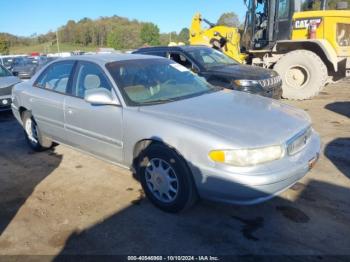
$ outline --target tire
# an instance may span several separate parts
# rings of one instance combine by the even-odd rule
[[[176,213],[187,209],[194,205],[197,199],[197,194],[192,175],[184,160],[176,152],[165,145],[161,144],[152,144],[138,157],[137,173],[144,191],[149,200],[156,206],[165,212]],[[176,192],[170,190],[170,185],[174,188]],[[168,192],[168,197],[164,192]]]
[[[282,77],[283,85],[282,87],[283,91],[282,97],[287,99],[296,100],[301,100],[310,99],[317,95],[322,90],[326,83],[328,78],[328,73],[327,68],[319,56],[312,52],[307,50],[297,50],[286,54],[277,62],[274,68],[280,75]]]
[[[32,115],[29,111],[25,111],[22,115],[22,119],[24,130],[25,138],[28,144],[32,150],[39,152],[46,150],[52,147],[53,145],[52,141],[48,140],[48,139],[43,137]]]

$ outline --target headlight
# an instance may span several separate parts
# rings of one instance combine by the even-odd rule
[[[279,159],[283,156],[283,148],[280,146],[271,146],[269,147],[260,148],[252,149],[246,149],[224,150],[214,150],[209,153],[209,157],[215,162],[223,163],[235,166],[241,166],[239,167],[249,166],[253,166],[259,164],[268,162]]]
[[[249,86],[253,86],[258,84],[258,81],[254,80],[235,80],[234,83],[238,86],[246,87]]]

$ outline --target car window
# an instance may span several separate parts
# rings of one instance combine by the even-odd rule
[[[12,76],[10,75],[12,75],[7,69],[0,65],[0,77]]]
[[[143,59],[141,60],[130,60],[110,63],[106,65],[128,105],[134,106],[164,103],[200,95],[218,90],[185,67],[167,59]]]
[[[5,57],[7,58],[2,58],[3,60],[3,65],[7,67],[10,67],[12,64],[14,59],[11,57]]]
[[[35,84],[35,86],[50,90],[51,90],[62,93],[68,93],[67,90],[69,78],[71,74],[74,65],[74,61],[67,61],[65,62],[60,62],[50,65],[39,77]]]
[[[212,48],[195,48],[188,51],[187,52],[190,56],[195,61],[201,65],[206,68],[210,68],[215,66],[219,66],[228,65],[238,64],[239,63],[221,52]]]
[[[278,18],[281,19],[288,19],[289,17],[289,9],[290,5],[289,0],[279,0],[278,13]]]
[[[179,64],[180,64],[189,69],[192,69],[193,67],[193,65],[191,61],[184,55],[179,53],[173,52],[169,52],[169,56],[168,58]]]
[[[73,95],[84,99],[86,93],[90,90],[101,88],[104,88],[110,91],[111,87],[108,80],[103,71],[98,65],[91,63],[85,62],[81,62],[78,67],[76,75],[75,86],[73,90]]]

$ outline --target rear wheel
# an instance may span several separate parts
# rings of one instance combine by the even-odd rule
[[[47,149],[51,147],[52,147],[53,143],[49,140],[45,138],[41,135],[40,131],[33,117],[29,111],[25,111],[22,115],[22,119],[25,135],[26,140],[28,144],[34,151],[38,151],[39,152]]]
[[[327,68],[319,56],[312,52],[307,50],[297,50],[286,54],[277,62],[274,68],[280,75],[283,81],[283,97],[288,99],[299,100],[310,99],[318,94],[326,84],[328,75]]]
[[[138,175],[146,195],[153,204],[164,211],[169,212],[176,213],[188,208],[194,204],[197,198],[195,186],[192,177],[192,175],[184,161],[176,152],[165,145],[159,144],[153,144],[139,157],[138,168]]]

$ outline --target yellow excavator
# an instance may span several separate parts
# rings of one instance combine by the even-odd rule
[[[304,11],[304,9],[311,9],[316,2],[315,0],[304,1],[298,0],[244,0],[247,10],[245,21],[243,29],[213,24],[202,18],[200,14],[196,14],[193,18],[190,30],[190,45],[206,45],[220,50],[239,62],[276,70],[283,79],[283,98],[298,100],[310,99],[318,94],[327,83],[339,80],[350,75],[350,11],[346,2],[338,2],[334,10],[327,10],[328,4],[327,0],[321,0],[319,11]],[[203,22],[208,24],[210,28],[203,28]]]

